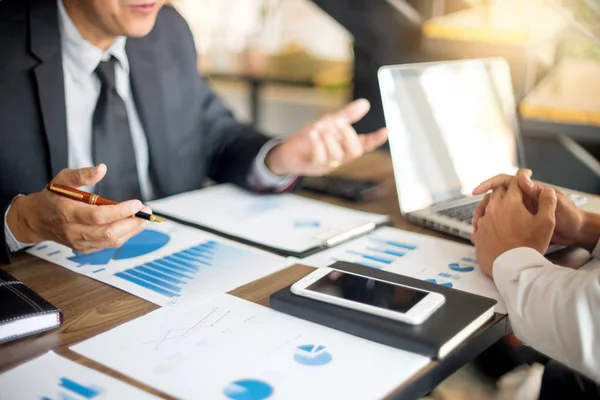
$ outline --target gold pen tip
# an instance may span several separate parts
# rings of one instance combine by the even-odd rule
[[[160,217],[153,215],[150,218],[150,220],[153,222],[162,223],[160,222],[165,222],[166,220]]]

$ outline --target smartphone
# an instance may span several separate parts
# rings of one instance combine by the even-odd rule
[[[291,290],[294,294],[383,317],[392,319],[406,323],[417,325],[422,323],[445,303],[445,297],[441,294],[394,283],[330,268],[320,268],[291,286]]]
[[[354,202],[364,202],[376,200],[385,197],[389,194],[388,188],[380,182],[368,180],[359,180],[329,175],[331,176],[313,177],[303,177],[300,183],[299,187],[303,189],[340,198]]]

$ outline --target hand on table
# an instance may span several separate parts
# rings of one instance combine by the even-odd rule
[[[143,230],[148,225],[148,221],[130,217],[140,210],[152,212],[138,200],[130,200],[116,205],[94,206],[61,197],[43,188],[42,191],[15,199],[7,216],[8,226],[17,240],[24,243],[35,243],[46,240],[52,240],[84,253],[88,253],[107,248],[118,248],[130,238]],[[94,185],[104,177],[107,171],[105,164],[95,167],[80,169],[63,169],[51,182],[75,188]]]
[[[472,240],[476,247],[478,261],[483,271],[491,277],[493,272],[493,263],[502,254],[509,250],[521,247],[533,248],[543,255],[548,248],[555,229],[556,220],[555,215],[557,208],[557,195],[554,189],[544,186],[540,188],[538,195],[530,199],[520,186],[520,178],[525,172],[521,172],[516,179],[509,179],[508,188],[504,184],[496,186],[491,194],[487,195],[477,210],[477,215],[474,219],[474,232]],[[532,210],[532,204],[535,204],[535,210]]]
[[[351,125],[364,117],[370,109],[370,105],[367,100],[361,99],[353,102],[337,112],[326,116],[314,123],[306,126],[294,134],[287,140],[273,148],[267,156],[265,161],[268,168],[276,175],[324,175],[342,165],[358,158],[367,152],[375,150],[387,141],[387,129],[383,128],[373,133],[358,135]]]

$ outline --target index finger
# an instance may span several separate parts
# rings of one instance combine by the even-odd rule
[[[350,103],[346,106],[340,110],[332,114],[332,116],[335,120],[342,119],[346,122],[352,124],[359,121],[369,112],[370,108],[370,102],[365,99],[359,99]]]
[[[500,174],[483,182],[474,189],[472,195],[478,195],[486,193],[491,190],[493,190],[501,186],[508,187],[510,183],[514,176],[506,174]],[[522,173],[529,177],[532,175],[532,171],[528,169],[522,169],[517,173]]]
[[[518,199],[522,201],[523,199],[523,192],[520,186],[519,180],[523,173],[519,172],[516,177],[510,180],[509,185],[507,191],[507,196],[511,197],[512,198]]]
[[[74,210],[74,218],[76,222],[85,225],[103,225],[112,223],[132,216],[143,209],[143,204],[138,200],[130,200],[114,205],[110,205],[96,206],[83,204],[75,209]]]
[[[502,186],[508,186],[513,176],[505,174],[500,174],[483,182],[474,189],[472,193],[474,195],[480,195],[488,192],[489,191]]]

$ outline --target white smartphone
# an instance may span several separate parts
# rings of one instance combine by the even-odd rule
[[[421,324],[436,310],[445,303],[445,297],[441,294],[394,283],[330,268],[320,268],[291,286],[291,290],[294,294],[380,316],[415,325]]]

